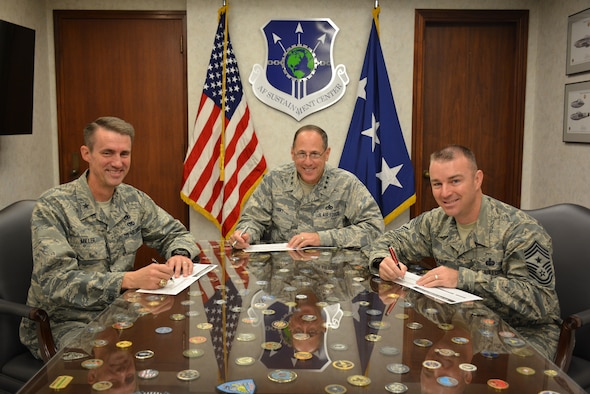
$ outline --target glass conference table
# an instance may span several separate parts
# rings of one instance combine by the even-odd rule
[[[371,276],[366,267],[366,260],[358,250],[320,250],[301,252],[235,253],[215,242],[200,242],[202,262],[217,264],[216,268],[175,296],[127,292],[93,322],[70,347],[61,350],[19,393],[31,393],[194,393],[247,392],[255,387],[255,393],[485,393],[499,391],[507,393],[584,393],[578,385],[520,338],[518,334],[479,302],[456,304],[439,303],[421,294]]]

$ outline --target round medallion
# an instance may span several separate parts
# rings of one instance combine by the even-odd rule
[[[143,351],[139,351],[135,354],[135,358],[139,360],[143,360],[151,358],[154,356],[154,352],[151,350],[141,350]]]
[[[146,370],[141,370],[137,372],[137,376],[142,379],[152,379],[158,376],[159,375],[159,371],[154,369],[144,369]]]
[[[248,366],[254,364],[255,360],[253,357],[245,356],[246,357],[242,357],[236,358],[235,362],[237,365],[244,366]]]
[[[201,376],[200,375],[199,371],[192,369],[186,369],[188,370],[183,370],[177,373],[177,378],[181,380],[187,381],[191,381],[199,378]]]
[[[86,369],[93,369],[101,367],[103,364],[103,360],[99,359],[86,359],[88,360],[84,360],[81,364],[82,367]]]
[[[365,387],[363,386],[368,386],[371,382],[370,378],[367,377],[362,375],[352,375],[347,377],[347,379],[348,383],[354,386]]]
[[[408,388],[405,384],[398,382],[393,382],[395,383],[390,383],[386,385],[385,384],[385,388],[388,392],[395,393],[405,393],[408,389]]]
[[[187,349],[183,351],[183,356],[187,358],[196,358],[200,357],[204,355],[204,350],[200,349]]]
[[[410,370],[409,366],[399,363],[391,363],[386,366],[387,370],[390,372],[398,374],[404,374],[409,372]]]
[[[281,383],[285,383],[294,381],[297,377],[297,375],[295,372],[287,370],[273,370],[275,371],[271,371],[268,375],[268,379],[275,382]]]

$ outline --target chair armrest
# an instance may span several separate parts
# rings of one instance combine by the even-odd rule
[[[57,351],[51,330],[49,316],[43,309],[31,307],[27,305],[0,299],[0,313],[8,314],[28,318],[36,323],[40,352],[42,357],[45,362],[49,360]]]
[[[561,325],[561,329],[556,353],[554,361],[557,366],[565,372],[567,373],[571,361],[572,355],[575,345],[575,330],[585,325],[590,323],[590,309],[587,309],[578,313],[571,315],[564,319]]]

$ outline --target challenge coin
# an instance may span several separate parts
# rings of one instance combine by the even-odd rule
[[[422,362],[422,366],[428,369],[437,369],[441,367],[442,365],[439,361],[435,360],[425,360]]]
[[[523,339],[512,337],[514,338],[505,338],[504,341],[505,344],[515,347],[521,347],[525,345],[525,343]]]
[[[346,386],[345,388],[344,386],[337,384],[330,384],[326,386],[325,385],[324,391],[329,394],[343,394],[347,392]]]
[[[82,367],[88,369],[93,369],[101,367],[103,364],[103,360],[99,359],[87,359],[89,360],[84,360],[81,364]]]
[[[337,360],[332,363],[332,364],[336,369],[343,370],[349,370],[353,368],[354,367],[354,363],[350,361],[346,360]]]
[[[163,326],[164,327],[159,327],[155,329],[155,332],[159,334],[166,334],[172,332],[172,328],[171,327],[167,327]]]
[[[335,344],[330,345],[330,347],[332,350],[339,351],[344,351],[348,349],[348,345],[339,343],[335,343]]]
[[[189,342],[195,344],[199,344],[203,343],[207,341],[207,338],[203,336],[195,336],[190,338],[189,337]]]
[[[385,329],[390,327],[390,323],[389,322],[379,321],[370,321],[368,324],[369,327],[379,330],[380,329]]]
[[[96,347],[102,347],[106,346],[109,342],[108,340],[102,339],[98,339],[93,341],[93,346]]]
[[[544,373],[545,375],[550,377],[554,377],[558,375],[558,372],[556,370],[548,369],[549,370],[545,370]]]
[[[293,339],[301,341],[306,340],[310,338],[310,334],[304,333],[297,333],[293,334]]]
[[[381,354],[389,356],[394,356],[399,354],[400,353],[400,349],[392,346],[384,346],[379,349]]]
[[[389,392],[394,393],[405,393],[408,389],[408,388],[405,384],[398,382],[395,382],[385,385],[385,389]]]
[[[204,350],[200,349],[187,349],[183,351],[183,356],[189,358],[196,358],[200,357],[204,355]]]
[[[66,352],[62,355],[62,359],[65,361],[72,361],[87,357],[88,357],[88,355],[84,353],[76,352]]]
[[[299,351],[294,353],[294,357],[299,360],[307,360],[312,358],[313,357],[312,353],[304,351]]]
[[[421,329],[424,326],[421,323],[417,322],[411,322],[407,324],[407,327],[413,330]]]
[[[186,369],[188,370],[183,370],[177,373],[177,378],[181,380],[187,381],[191,381],[199,378],[201,376],[200,375],[199,371],[192,369]]]
[[[402,320],[410,318],[409,317],[409,315],[404,313],[399,313],[395,315],[395,318]]]
[[[442,323],[438,325],[439,328],[446,331],[449,331],[454,329],[454,325],[452,324],[446,323]]]
[[[365,338],[367,341],[374,342],[380,341],[382,338],[382,336],[377,334],[369,334],[365,336]]]
[[[176,321],[180,321],[185,319],[187,317],[183,314],[179,313],[175,313],[175,314],[170,315],[170,319]]]
[[[518,367],[516,368],[517,372],[523,375],[533,375],[537,372],[535,370],[529,367],[521,366],[523,367]]]
[[[128,348],[132,346],[132,342],[130,341],[122,340],[124,341],[119,341],[116,343],[116,347],[123,349],[124,349]]]
[[[421,339],[416,339],[412,342],[417,346],[422,347],[428,347],[432,346],[433,342],[429,340],[424,338],[419,338]]]
[[[361,375],[352,375],[347,377],[347,381],[350,385],[362,387],[367,386],[371,383],[371,379],[365,376]]]
[[[154,369],[144,369],[146,370],[142,370],[138,371],[137,376],[142,379],[152,379],[158,376],[159,375],[159,371]]]
[[[202,323],[197,324],[197,328],[205,330],[208,330],[212,328],[213,327],[212,323],[206,322]]]
[[[455,378],[447,376],[441,376],[437,378],[437,383],[445,387],[454,387],[458,385],[458,380]]]
[[[386,367],[388,371],[393,373],[400,374],[404,374],[410,371],[410,369],[407,365],[399,363],[391,363],[386,366]]]
[[[112,386],[113,384],[109,381],[101,381],[94,383],[92,386],[93,389],[97,391],[104,391],[109,390]]]
[[[244,366],[248,366],[254,364],[255,360],[254,358],[249,356],[244,356],[246,357],[239,357],[235,359],[235,363],[238,365]]]
[[[49,386],[52,390],[61,390],[67,387],[72,380],[73,380],[73,376],[65,375],[61,375],[56,378]]]
[[[143,351],[139,351],[135,354],[135,358],[139,360],[143,360],[148,359],[154,356],[154,352],[151,350],[141,350]]]
[[[481,353],[484,357],[492,359],[492,358],[496,358],[500,355],[497,352],[488,350],[485,350],[481,351]]]
[[[117,322],[112,325],[113,328],[120,330],[127,329],[133,326],[133,323],[128,321],[120,321],[122,322]]]
[[[266,350],[277,350],[281,348],[282,347],[281,343],[272,341],[268,341],[261,344],[261,347]]]
[[[238,341],[245,342],[253,341],[256,337],[257,336],[253,333],[240,333],[236,338]]]
[[[273,328],[278,329],[283,329],[287,327],[288,325],[288,323],[286,321],[282,320],[275,320],[277,321],[273,321],[272,324]]]
[[[271,371],[268,375],[268,379],[275,382],[281,383],[285,383],[294,381],[297,377],[297,375],[295,372],[287,370],[273,370],[275,371]]]
[[[503,390],[508,388],[509,386],[509,384],[507,382],[500,379],[490,379],[487,381],[487,385],[494,389],[499,390]]]
[[[465,344],[469,343],[469,339],[462,337],[454,337],[450,340],[454,343],[457,344]]]
[[[444,357],[454,357],[452,356],[458,357],[460,354],[456,352],[451,349],[440,349],[436,348],[438,349],[434,349],[435,352]]]
[[[459,368],[464,371],[471,372],[478,370],[476,369],[478,368],[474,365],[469,363],[463,363],[459,365]]]

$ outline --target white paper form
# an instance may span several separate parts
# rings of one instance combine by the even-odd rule
[[[169,280],[166,286],[162,288],[154,290],[139,289],[137,292],[144,293],[155,294],[176,295],[186,288],[199,279],[208,272],[209,272],[218,266],[215,264],[199,264],[193,264],[193,274],[189,276],[185,277],[181,275],[180,277]]]
[[[426,295],[435,299],[449,304],[453,304],[470,301],[482,300],[482,298],[468,292],[454,288],[437,287],[431,288],[425,288],[427,287],[417,285],[416,282],[421,276],[406,271],[404,278],[397,278],[394,282]]]
[[[244,252],[254,253],[255,252],[277,252],[284,251],[300,250],[331,249],[336,249],[336,247],[320,246],[309,246],[301,248],[291,248],[287,246],[287,243],[273,243],[269,244],[261,244],[251,245],[247,248],[243,249]]]

